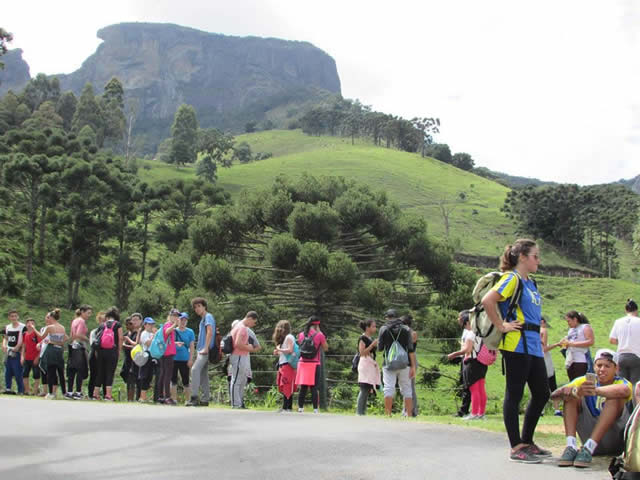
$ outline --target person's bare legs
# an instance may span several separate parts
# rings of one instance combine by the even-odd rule
[[[413,399],[411,398],[404,398],[404,406],[408,416],[412,416],[411,415],[413,404]]]
[[[576,430],[578,419],[579,414],[581,407],[581,400],[571,397],[564,401],[563,408],[563,418],[565,433],[566,436],[576,437]]]
[[[625,399],[607,399],[598,418],[596,425],[591,433],[590,438],[595,442],[599,443],[607,432],[620,416],[626,403]]]
[[[386,415],[391,416],[392,414],[393,401],[393,397],[385,397],[384,399],[385,407],[385,411]]]

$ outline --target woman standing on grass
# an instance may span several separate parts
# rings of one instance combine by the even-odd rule
[[[358,365],[358,382],[360,389],[357,399],[357,415],[365,415],[367,407],[368,398],[370,394],[375,395],[375,388],[380,385],[380,369],[376,359],[376,350],[378,343],[378,339],[374,337],[377,330],[376,321],[373,319],[367,319],[359,322],[359,325],[363,332],[358,341],[358,350],[360,357]]]
[[[625,306],[626,316],[615,321],[609,336],[609,340],[611,344],[617,345],[619,375],[628,380],[634,385],[640,381],[640,318],[638,315],[638,305],[634,300],[628,299]]]
[[[487,398],[485,379],[488,367],[477,359],[477,354],[481,345],[481,343],[472,330],[468,314],[459,316],[459,323],[463,330],[461,341],[461,349],[451,353],[447,356],[450,361],[461,356],[463,357],[463,377],[464,387],[469,390],[471,397],[471,414],[463,417],[464,420],[483,420],[485,417]]]
[[[567,336],[560,342],[566,350],[565,366],[570,381],[585,375],[589,369],[590,358],[589,347],[594,344],[594,332],[586,316],[579,312],[572,310],[567,313],[565,318],[569,327]]]
[[[278,389],[283,396],[283,405],[281,410],[285,412],[291,412],[293,404],[293,395],[296,389],[295,383],[297,360],[295,352],[295,339],[291,332],[290,323],[286,320],[281,320],[277,324],[274,330],[273,337],[273,341],[276,346],[274,350],[273,354],[279,356],[278,363],[277,381]]]
[[[541,298],[535,282],[529,276],[538,270],[540,260],[538,247],[534,241],[520,238],[512,245],[507,245],[500,261],[501,278],[483,298],[482,303],[486,312],[494,326],[504,334],[499,346],[502,353],[506,374],[506,387],[503,408],[503,417],[511,448],[509,460],[525,463],[541,463],[541,456],[550,456],[551,452],[539,447],[534,443],[533,438],[538,421],[550,395],[540,335],[541,311]],[[531,399],[526,409],[521,434],[519,426],[519,408],[526,383],[529,387]],[[520,286],[522,294],[511,318],[504,318],[508,312],[510,298],[519,291]]]
[[[105,388],[105,392],[104,400],[113,401],[112,392],[112,385],[120,351],[122,350],[123,338],[123,330],[119,321],[120,317],[119,310],[115,306],[108,309],[105,313],[105,322],[99,326],[96,335],[96,353],[97,377],[92,396],[96,400],[100,398],[99,393],[100,387]]]
[[[59,323],[60,317],[60,309],[55,309],[46,315],[46,320],[47,326],[44,330],[42,336],[49,338],[45,341],[47,345],[44,356],[41,360],[41,367],[45,369],[47,373],[48,392],[47,399],[55,399],[54,386],[59,384],[64,394],[66,394],[64,371],[64,364],[63,347],[67,338],[65,327]]]

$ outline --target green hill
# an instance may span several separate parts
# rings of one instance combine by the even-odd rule
[[[377,146],[359,139],[354,146],[348,138],[304,135],[300,130],[274,130],[238,136],[237,142],[247,141],[254,152],[270,152],[274,156],[270,159],[218,169],[218,183],[236,197],[243,189],[256,189],[269,185],[276,176],[283,174],[294,178],[306,172],[314,175],[343,176],[385,191],[407,212],[423,216],[427,220],[431,234],[440,239],[447,238],[443,210],[449,214],[449,240],[455,247],[457,252],[468,255],[498,258],[506,244],[514,239],[514,227],[500,210],[509,189],[497,183],[427,157]],[[155,161],[146,161],[139,174],[151,182],[172,178],[189,178],[195,175],[194,167],[176,167]],[[550,248],[543,247],[543,264],[557,267],[586,269]],[[460,201],[460,192],[467,196],[464,201]]]

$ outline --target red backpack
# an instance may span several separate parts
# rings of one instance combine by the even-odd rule
[[[115,338],[114,329],[115,321],[113,321],[105,323],[103,331],[100,340],[100,347],[103,349],[112,349],[115,345]],[[107,325],[110,323],[111,326]]]

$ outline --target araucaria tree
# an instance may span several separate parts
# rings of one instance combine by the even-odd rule
[[[195,110],[192,106],[184,104],[180,106],[175,115],[173,124],[171,128],[172,139],[170,157],[170,162],[178,165],[182,165],[195,162],[197,157],[198,124]]]
[[[236,304],[260,304],[298,318],[314,314],[321,315],[330,331],[353,325],[353,320],[381,312],[390,306],[419,308],[428,304],[432,293],[449,288],[452,281],[452,251],[428,238],[424,219],[404,215],[384,194],[340,177],[317,178],[306,175],[295,181],[280,176],[269,190],[246,194],[236,205],[219,208],[208,218],[191,225],[189,238],[198,261],[194,279],[201,288],[218,295],[231,296]]]

